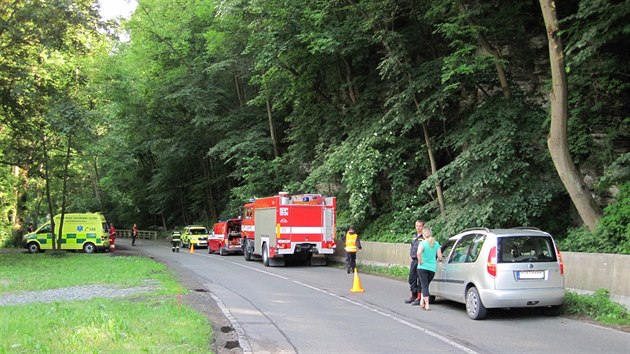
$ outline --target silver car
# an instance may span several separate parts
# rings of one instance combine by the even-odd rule
[[[564,281],[564,270],[561,256],[551,234],[532,228],[492,229],[476,228],[463,231],[449,239],[442,247],[444,261],[438,264],[435,276],[430,285],[430,295],[466,304],[466,309],[469,317],[476,320],[483,319],[487,313],[488,308],[544,307],[547,315],[559,315],[565,294]]]

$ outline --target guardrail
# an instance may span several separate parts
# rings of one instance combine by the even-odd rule
[[[156,240],[157,238],[157,231],[142,230],[138,230],[138,236],[136,236],[140,239],[151,239]],[[132,235],[131,230],[123,230],[117,229],[116,232],[117,237],[126,238],[131,238]]]

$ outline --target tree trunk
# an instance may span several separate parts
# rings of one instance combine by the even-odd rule
[[[596,229],[598,221],[601,216],[601,212],[589,191],[586,190],[581,177],[575,165],[572,160],[569,152],[567,135],[568,95],[563,48],[558,32],[558,27],[554,0],[539,0],[547,33],[552,80],[552,90],[550,94],[551,110],[551,123],[549,136],[547,142],[551,157],[561,180],[562,181],[584,224],[592,231]]]
[[[352,66],[350,62],[344,57],[342,57],[344,65],[346,72],[345,78],[346,84],[348,87],[348,93],[350,98],[353,105],[356,105],[358,100],[356,91],[353,83],[352,72]]]
[[[20,216],[19,209],[20,199],[20,189],[16,187],[13,198],[11,214],[12,216],[10,221],[13,225],[13,231],[23,230],[23,221]],[[20,174],[20,168],[17,166],[13,166],[13,174],[16,180],[21,181]],[[20,184],[22,183],[17,183]]]
[[[163,211],[159,211],[161,212],[159,213],[161,218],[163,229],[164,231],[168,231],[166,221],[166,219],[164,215]]]
[[[55,227],[53,206],[50,191],[49,161],[47,141],[46,137],[44,132],[42,142],[43,140],[44,159],[45,179],[46,191],[46,195],[48,203],[48,207],[50,218],[52,238],[52,249],[56,249],[56,236]]]
[[[68,173],[71,154],[72,135],[70,134],[68,137],[68,141],[66,157],[64,167],[63,179],[62,188],[62,196],[61,213],[59,229],[58,241],[57,245],[58,249],[61,249],[61,242],[63,231],[63,226],[65,217],[67,196],[66,195],[67,191],[67,187]]]
[[[495,66],[502,90],[505,99],[511,98],[511,92],[508,84],[506,72],[500,57],[498,50],[496,50],[482,34],[479,34],[478,41],[482,48],[491,55],[493,56],[494,60]],[[465,16],[466,11],[466,7],[463,3],[459,2],[458,5],[461,14],[464,15],[465,21],[472,27],[476,27],[475,23],[469,17]]]
[[[100,208],[102,209],[103,206],[99,187],[100,176],[99,174],[98,165],[96,157],[94,157],[92,162],[93,166],[94,174],[92,178],[92,182],[93,184],[95,197],[97,201]]]
[[[427,127],[425,123],[422,123],[423,133],[424,133],[425,143],[427,146],[427,150],[431,167],[431,173],[434,177],[437,172],[436,162],[433,153],[430,141]],[[445,211],[445,204],[444,200],[443,193],[439,180],[435,182],[435,187],[441,214],[444,215]]]
[[[209,211],[211,220],[218,220],[216,208],[215,197],[212,188],[213,182],[204,187],[206,194],[206,198],[207,208]],[[204,178],[208,181],[214,181],[211,177],[211,171],[210,158],[206,157],[202,159],[202,161],[204,168]]]
[[[434,175],[437,173],[437,166],[430,141],[430,138],[426,124],[422,122],[423,133],[428,154],[431,168],[431,174]],[[436,193],[438,201],[440,207],[440,211],[442,215],[445,213],[445,204],[444,200],[443,193],[439,179],[435,185]],[[417,110],[418,114],[420,114],[420,106],[417,98],[414,92],[413,96],[413,100]],[[411,85],[411,78],[409,74],[407,76]]]
[[[234,75],[233,77],[234,81],[235,89],[237,97],[239,103],[239,107],[242,108],[244,105],[241,93],[241,90],[239,80],[237,75]]]
[[[270,133],[274,152],[274,157],[278,157],[279,155],[278,146],[276,137],[275,132],[275,128],[272,116],[272,109],[271,105],[270,100],[268,97],[266,100],[266,105],[269,124]]]

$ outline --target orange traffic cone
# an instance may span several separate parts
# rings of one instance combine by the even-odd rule
[[[190,246],[189,252],[191,253],[194,253],[194,245],[191,241]]]
[[[355,267],[354,272],[354,278],[353,285],[352,289],[349,290],[352,292],[364,292],[364,290],[361,285],[360,279],[359,278],[357,269]]]

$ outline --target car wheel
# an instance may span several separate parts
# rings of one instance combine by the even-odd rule
[[[35,242],[30,242],[32,243],[29,243],[27,248],[29,253],[38,253],[40,252],[40,248],[39,244]]]
[[[85,243],[83,246],[83,251],[88,254],[94,253],[96,249],[94,244],[90,243]]]
[[[263,256],[262,254],[263,259],[263,263],[265,267],[269,267],[269,258],[268,249],[266,244],[267,243],[263,244]]]
[[[484,319],[487,313],[487,310],[483,304],[479,295],[478,291],[474,286],[468,289],[466,296],[466,310],[470,318],[474,320],[479,320]]]
[[[558,306],[553,306],[547,307],[543,309],[543,314],[547,316],[558,316],[562,314],[562,305],[556,305]]]
[[[219,247],[219,252],[220,256],[226,256],[227,254],[227,253],[225,249],[221,244]]]

